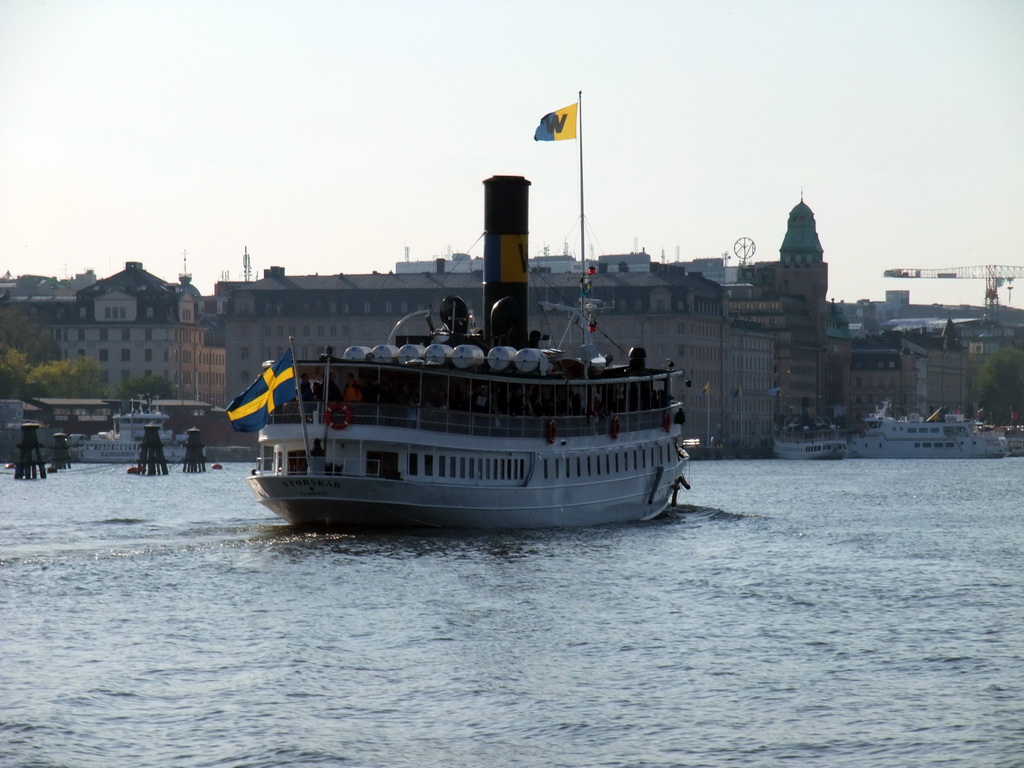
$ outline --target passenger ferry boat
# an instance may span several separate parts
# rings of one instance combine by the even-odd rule
[[[986,430],[980,425],[966,421],[961,414],[947,414],[941,422],[937,414],[925,420],[917,413],[898,419],[891,415],[891,402],[886,400],[873,415],[865,419],[866,428],[862,434],[851,436],[849,440],[849,457],[857,458],[1003,458],[1010,454],[1007,439],[997,430]]]
[[[347,397],[294,402],[273,411],[259,436],[260,456],[249,482],[258,500],[289,523],[364,526],[475,528],[524,528],[591,525],[646,520],[662,514],[685,486],[688,456],[681,446],[682,405],[675,394],[685,382],[680,371],[649,368],[643,349],[631,349],[627,363],[616,365],[599,353],[592,337],[596,319],[579,308],[543,303],[539,307],[568,330],[557,347],[541,347],[540,333],[527,334],[526,203],[528,180],[502,176],[485,181],[484,329],[476,330],[466,301],[451,295],[439,303],[440,327],[431,330],[431,316],[423,334],[401,337],[398,331],[419,312],[400,321],[385,345],[348,347],[339,358],[329,349],[316,361],[295,361],[295,377],[306,373],[326,384],[333,379]]]
[[[143,436],[147,425],[155,424],[160,427],[159,433],[165,457],[168,463],[180,462],[184,460],[186,443],[183,436],[175,436],[172,431],[162,427],[170,416],[152,407],[147,401],[130,400],[128,412],[113,414],[113,430],[99,433],[95,436],[71,435],[68,441],[72,460],[84,463],[133,463],[139,461]]]
[[[846,436],[833,424],[827,419],[819,417],[809,424],[800,419],[790,419],[774,436],[774,456],[779,459],[796,460],[838,460],[846,457],[848,448]]]

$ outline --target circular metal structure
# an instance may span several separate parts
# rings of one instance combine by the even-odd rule
[[[746,265],[753,257],[756,251],[756,246],[753,240],[748,237],[740,237],[734,244],[733,250],[742,265]]]

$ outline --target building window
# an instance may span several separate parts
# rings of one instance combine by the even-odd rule
[[[121,362],[130,362],[130,348],[121,348]]]
[[[98,353],[100,362],[108,362],[108,350],[105,348],[101,348]]]
[[[144,351],[144,362],[152,362],[152,349],[147,347]]]
[[[122,331],[122,341],[130,341],[130,329],[124,328]]]

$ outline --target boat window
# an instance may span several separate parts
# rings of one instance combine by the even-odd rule
[[[545,457],[543,465],[543,477],[545,480],[548,479],[548,461]]]
[[[443,455],[438,458],[438,477],[446,477],[446,459]]]
[[[449,472],[449,476],[453,478],[457,477],[456,468],[456,459],[455,455],[450,457]]]
[[[620,457],[618,453],[616,453],[615,456],[615,473],[619,473],[620,471]]]
[[[287,468],[287,474],[291,475],[298,474],[305,474],[307,469],[307,462],[305,450],[288,451]]]
[[[582,470],[582,462],[581,457],[577,456],[576,477],[583,477]]]
[[[592,466],[591,458],[588,454],[587,459],[587,475],[591,477],[594,473]],[[599,473],[599,465],[598,467],[598,475]]]
[[[459,457],[459,478],[466,478],[467,474],[466,465],[466,461],[465,457]]]
[[[418,454],[414,453],[410,453],[408,459],[408,473],[414,476],[419,474],[418,467]]]
[[[526,473],[526,464],[524,458],[520,458],[517,463],[518,469],[517,479],[521,479],[525,477]]]
[[[433,455],[429,454],[424,454],[424,475],[429,477],[433,477],[433,467],[434,459]]]

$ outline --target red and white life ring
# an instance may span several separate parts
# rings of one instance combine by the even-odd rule
[[[610,428],[610,435],[612,439],[617,439],[620,433],[621,426],[619,417],[616,415],[612,417]]]
[[[556,424],[554,419],[549,419],[546,425],[545,432],[546,439],[549,444],[554,444],[557,434]]]
[[[347,404],[337,403],[330,403],[325,413],[325,419],[331,429],[338,430],[343,430],[352,423],[352,413],[351,409]]]
[[[670,411],[666,410],[663,415],[663,428],[665,432],[669,432],[671,428],[671,420]]]

